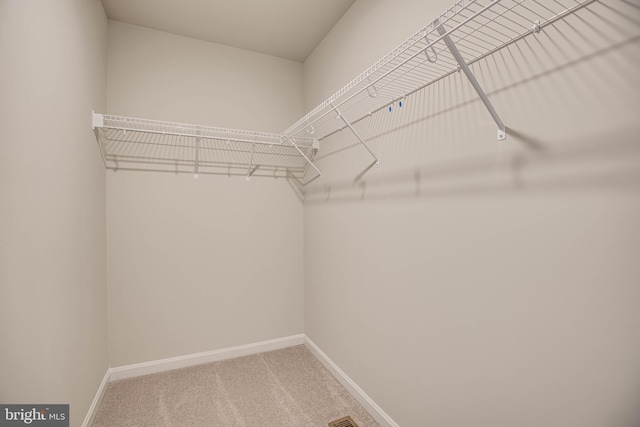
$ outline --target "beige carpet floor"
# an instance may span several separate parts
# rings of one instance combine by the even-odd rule
[[[92,425],[94,427],[164,426],[169,427],[194,426],[245,426],[290,426],[327,427],[329,422],[349,415],[361,427],[379,427],[379,425],[314,356],[306,347],[301,345],[280,350],[113,382],[108,385]]]

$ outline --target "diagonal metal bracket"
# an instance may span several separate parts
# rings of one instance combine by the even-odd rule
[[[506,127],[495,110],[479,83],[471,71],[447,32],[443,24],[438,24],[437,20],[433,22],[439,34],[449,50],[457,62],[460,68],[464,73],[488,110],[498,127],[497,136],[497,140],[504,140],[506,137]]]
[[[198,179],[199,175],[199,154],[201,141],[200,137],[196,137],[195,146],[194,170],[193,175],[194,175],[194,179]]]
[[[195,139],[195,150],[194,169],[193,173],[194,179],[198,179],[199,175],[199,163],[200,163],[199,159],[200,153],[201,139],[200,134],[201,136],[201,132],[200,125],[199,127],[198,125],[196,134],[198,135]]]
[[[333,107],[338,116],[346,125],[351,131],[359,141],[366,149],[371,155],[374,158],[376,167],[379,167],[379,161],[375,154],[372,152],[365,142],[360,136],[357,132],[352,126],[351,124],[334,105]]]
[[[322,173],[315,165],[304,153],[295,143],[295,141],[293,137],[289,137],[285,136],[285,137],[294,148],[301,154],[311,167],[313,167],[318,174],[319,177],[322,177]]]
[[[245,179],[248,183],[251,179],[251,171],[253,164],[253,160],[255,152],[255,148],[256,144],[254,142],[252,145],[251,155],[249,165]]]

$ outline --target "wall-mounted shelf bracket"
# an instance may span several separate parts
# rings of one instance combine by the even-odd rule
[[[251,171],[253,164],[253,160],[255,152],[255,142],[252,146],[251,155],[249,164],[246,177],[245,178],[248,183],[251,179]]]
[[[194,179],[198,179],[199,177],[199,156],[201,139],[200,137],[196,137],[195,142],[196,146],[195,150],[194,169]]]
[[[322,173],[301,149],[296,145],[294,138],[290,137],[286,137],[291,145],[299,152],[313,169],[317,172],[319,177],[322,177]]]
[[[497,140],[504,140],[506,137],[506,127],[495,110],[479,83],[458,50],[455,44],[447,32],[446,28],[436,20],[433,23],[433,24],[452,55],[454,57],[460,68],[464,73],[479,96],[485,106],[498,126],[497,136]]]
[[[333,108],[337,114],[337,118],[340,118],[351,131],[358,140],[362,144],[375,160],[375,167],[379,167],[380,163],[377,157],[371,150],[364,141],[351,124],[335,106]]]
[[[541,24],[539,20],[535,20],[531,29],[536,34],[540,32],[541,28]]]
[[[98,127],[103,127],[104,125],[104,115],[100,114],[96,114],[92,109],[92,130],[95,130],[97,126]]]

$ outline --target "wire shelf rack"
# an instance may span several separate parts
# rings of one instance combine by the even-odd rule
[[[312,130],[320,141],[349,126],[345,122],[354,124],[381,110],[387,109],[402,108],[404,98],[459,70],[461,65],[445,42],[448,37],[454,43],[466,64],[471,64],[520,39],[589,4],[595,0],[458,0],[455,4],[433,20],[283,132],[286,136],[296,136]]]
[[[301,178],[309,164],[309,158],[314,156],[314,140],[310,138],[283,139],[280,134],[230,129],[101,114],[94,113],[93,124],[105,164],[108,169],[151,169],[172,170],[182,172],[193,172],[196,176],[200,173],[220,173],[250,176],[254,175],[285,176],[289,174]]]
[[[317,174],[303,185],[323,175],[313,162],[320,142],[339,131],[349,129],[375,159],[375,166],[379,165],[378,159],[352,125],[386,109],[402,108],[406,97],[458,71],[463,71],[498,126],[498,139],[506,138],[506,128],[468,66],[473,63],[571,14],[597,0],[459,0],[444,12],[280,134],[229,129],[99,114],[93,114],[93,125],[106,167],[112,169],[130,168],[192,172],[197,177],[200,172],[245,175],[248,181],[252,175],[293,176],[301,181],[311,167]]]

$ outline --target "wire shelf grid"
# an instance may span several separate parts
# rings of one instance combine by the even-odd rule
[[[458,0],[455,4],[358,76],[283,132],[284,135],[298,136],[307,129],[312,128],[320,141],[348,126],[338,119],[337,110],[352,124],[385,109],[403,108],[406,97],[459,70],[458,63],[443,41],[446,35],[451,38],[468,65],[542,28],[595,0]]]
[[[301,179],[311,166],[321,177],[321,171],[312,163],[320,143],[318,142],[348,127],[373,155],[351,125],[386,109],[392,111],[403,107],[408,96],[473,63],[572,13],[597,0],[458,0],[453,5],[283,132],[279,134],[222,128],[100,114],[94,116],[94,127],[105,164],[109,168],[121,168],[123,163],[140,165],[149,164],[162,165],[196,173],[206,170],[216,171],[221,168],[243,170],[247,177],[258,170],[292,175]]]
[[[145,168],[145,165],[161,165],[177,167],[185,171],[191,170],[195,173],[211,171],[218,169],[238,169],[237,174],[249,174],[257,170],[292,174],[300,178],[306,170],[307,161],[291,143],[296,144],[302,152],[308,156],[312,156],[313,139],[307,138],[283,139],[280,134],[239,130],[135,118],[109,115],[96,115],[98,121],[95,125],[95,129],[106,167],[112,169],[124,169],[126,165]],[[251,164],[253,171],[248,168]]]

